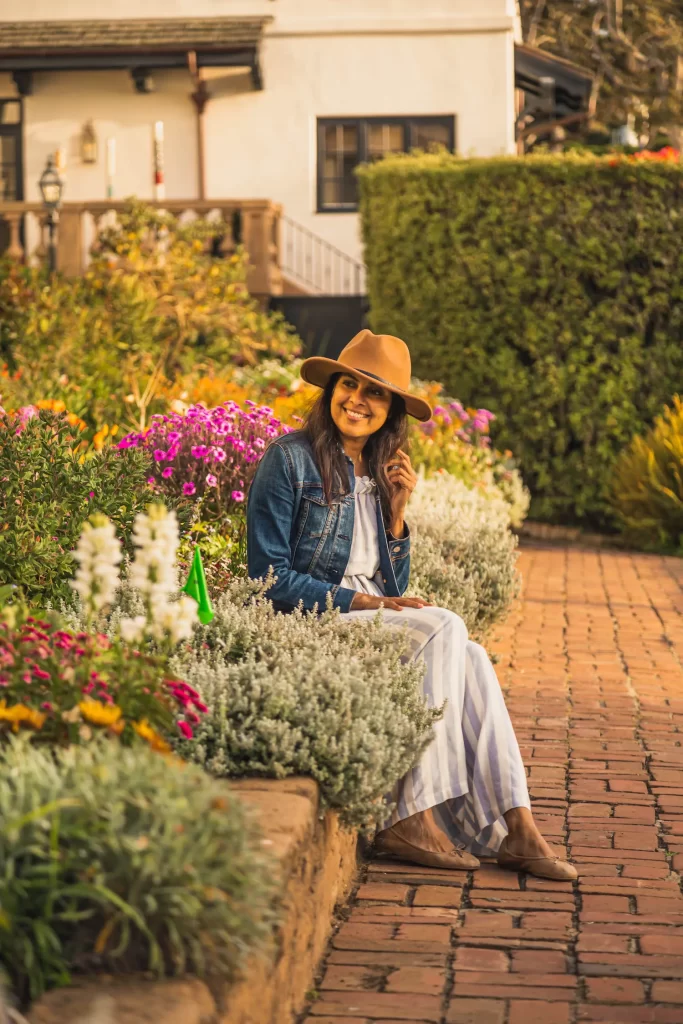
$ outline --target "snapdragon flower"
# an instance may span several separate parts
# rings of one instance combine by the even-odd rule
[[[78,544],[73,556],[79,564],[75,577],[71,582],[71,586],[78,595],[89,614],[96,615],[113,602],[116,590],[119,584],[118,566],[121,560],[121,544],[116,536],[114,524],[102,514],[95,514],[84,524]]]

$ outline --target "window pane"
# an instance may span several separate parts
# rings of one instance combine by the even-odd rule
[[[336,207],[357,204],[354,170],[358,163],[358,132],[357,125],[340,124],[325,125],[322,135],[323,150],[319,157],[322,180],[322,205]]]
[[[370,160],[376,160],[388,153],[405,151],[405,129],[403,125],[397,124],[373,124],[368,126],[368,156]]]
[[[324,206],[337,206],[342,204],[342,193],[341,182],[336,179],[332,179],[323,181],[322,196],[322,201]]]
[[[5,124],[19,124],[21,119],[21,106],[19,101],[5,101],[0,104],[0,123]]]
[[[16,200],[16,140],[12,137],[4,137],[0,136],[0,200]]]
[[[429,124],[414,122],[412,125],[412,146],[419,149],[428,150],[441,146],[450,148],[450,130],[447,125],[435,123]]]

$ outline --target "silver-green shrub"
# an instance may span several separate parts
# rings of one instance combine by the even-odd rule
[[[126,748],[105,740],[83,747],[52,750],[17,741],[1,745],[0,754],[0,960],[20,1001],[34,999],[48,988],[68,983],[71,971],[101,969],[150,970],[158,974],[219,973],[230,978],[245,954],[265,940],[272,920],[274,862],[264,854],[256,827],[225,785],[210,779],[197,766],[177,764],[143,747]]]
[[[422,597],[434,604],[449,609],[462,617],[472,638],[481,640],[492,625],[504,616],[517,592],[516,550],[517,540],[510,530],[509,506],[500,498],[472,489],[450,474],[443,472],[428,478],[421,477],[409,504],[408,515],[413,535],[410,594]]]
[[[356,621],[329,609],[320,616],[308,613],[277,614],[263,595],[263,587],[248,581],[235,581],[216,603],[213,623],[197,631],[193,654],[178,659],[177,672],[200,692],[211,710],[197,725],[193,742],[179,741],[176,745],[181,756],[198,760],[210,773],[219,776],[261,775],[279,777],[296,774],[309,775],[319,783],[324,805],[338,810],[343,824],[361,826],[381,821],[386,815],[384,796],[416,762],[432,738],[431,726],[441,712],[427,709],[421,688],[424,666],[405,661],[406,644],[401,632],[388,629],[380,620]]]

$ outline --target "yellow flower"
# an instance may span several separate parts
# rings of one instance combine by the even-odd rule
[[[0,720],[11,722],[13,731],[17,732],[22,723],[29,725],[38,730],[42,728],[46,719],[46,715],[22,704],[17,704],[7,709],[5,700],[0,703]]]
[[[116,705],[106,705],[94,700],[87,700],[79,703],[79,708],[83,718],[95,725],[108,726],[115,726],[121,717],[122,713],[121,708]]]
[[[133,728],[138,735],[149,743],[153,750],[162,753],[169,753],[171,749],[170,745],[150,726],[145,718],[139,722],[133,723]]]

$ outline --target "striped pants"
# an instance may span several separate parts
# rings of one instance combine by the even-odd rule
[[[435,821],[455,842],[464,843],[471,852],[480,856],[494,856],[508,830],[502,814],[514,807],[530,807],[525,771],[517,741],[494,669],[484,648],[468,639],[466,627],[461,618],[446,609],[430,607],[421,609],[385,610],[383,616],[386,625],[403,629],[407,635],[411,659],[423,659],[425,666],[423,690],[430,708],[446,703],[443,718],[434,726],[435,738],[414,768],[398,782],[389,797],[396,807],[385,828],[418,812],[433,808]],[[373,618],[377,612],[363,611],[347,613],[354,618]]]

